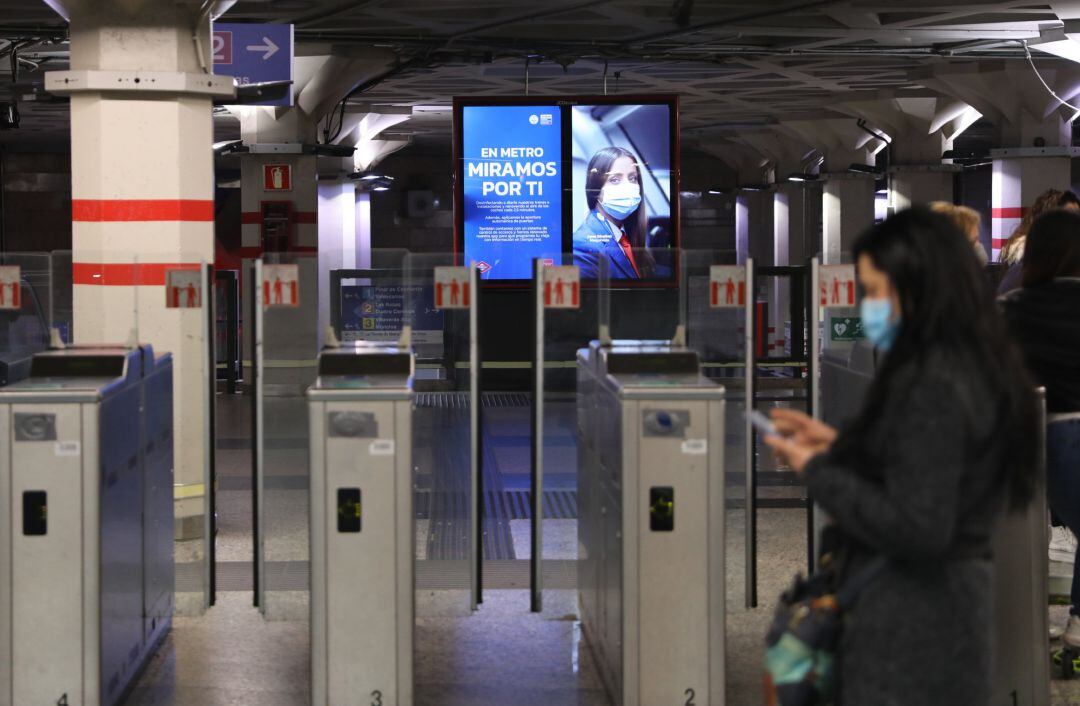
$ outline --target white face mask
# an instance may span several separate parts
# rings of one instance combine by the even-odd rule
[[[599,200],[605,211],[613,217],[622,220],[634,213],[640,204],[641,198],[639,185],[628,181],[617,184],[606,184],[601,191]]]

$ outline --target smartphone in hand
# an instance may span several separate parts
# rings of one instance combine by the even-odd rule
[[[764,436],[778,436],[779,433],[772,421],[763,413],[756,409],[746,412],[749,420],[756,430]]]

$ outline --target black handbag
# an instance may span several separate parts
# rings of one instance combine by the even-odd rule
[[[837,693],[837,654],[844,613],[853,605],[860,592],[883,571],[887,564],[887,558],[876,557],[849,577],[837,588],[838,576],[832,554],[825,554],[821,560],[821,568],[809,577],[796,575],[793,585],[781,595],[766,641],[765,668],[765,703],[771,706],[825,706],[835,702]]]

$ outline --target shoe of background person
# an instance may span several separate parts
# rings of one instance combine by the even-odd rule
[[[1062,638],[1063,642],[1071,647],[1080,648],[1080,616],[1070,615],[1068,623],[1064,634]]]
[[[1051,538],[1049,545],[1049,560],[1065,563],[1071,563],[1075,561],[1077,549],[1077,537],[1068,529],[1068,527],[1052,527]]]
[[[1049,636],[1050,642],[1061,638],[1065,632],[1063,628],[1052,624],[1049,628]]]

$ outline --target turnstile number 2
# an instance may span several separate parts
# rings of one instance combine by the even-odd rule
[[[27,536],[42,536],[47,534],[47,493],[43,491],[24,491],[23,496],[23,534]]]

